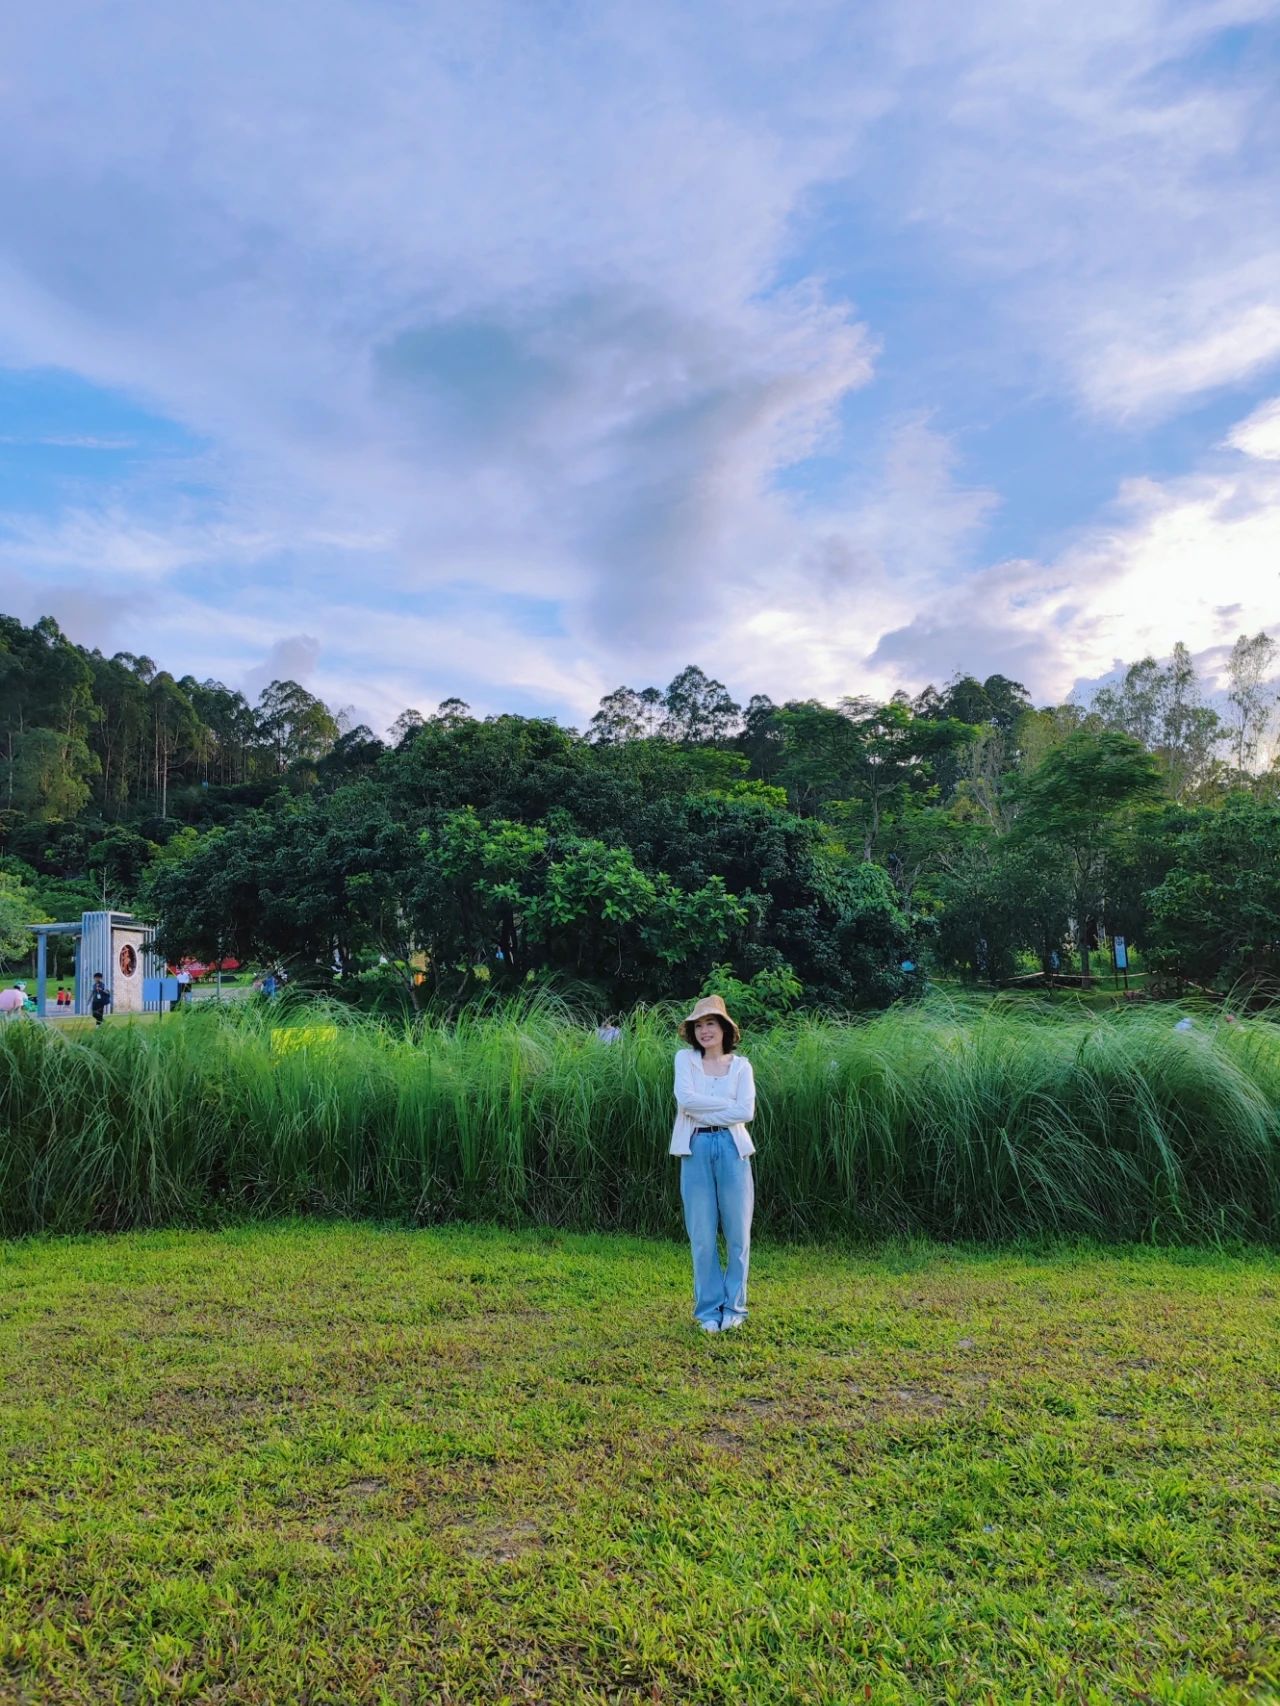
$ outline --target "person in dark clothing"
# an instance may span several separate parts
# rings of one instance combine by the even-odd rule
[[[96,1025],[101,1025],[112,1000],[111,992],[105,985],[103,974],[99,972],[94,975],[90,998],[90,1010]]]

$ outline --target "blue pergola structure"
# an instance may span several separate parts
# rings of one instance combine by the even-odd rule
[[[49,936],[70,936],[75,940],[74,1013],[88,1014],[93,973],[100,970],[113,996],[113,1011],[134,1012],[157,1011],[176,995],[176,981],[163,977],[164,967],[153,945],[155,927],[127,913],[113,911],[85,912],[79,921],[30,925],[37,939],[36,1016],[47,1017],[47,957]]]

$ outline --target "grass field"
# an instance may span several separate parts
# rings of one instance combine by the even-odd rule
[[[1188,1706],[1280,1700],[1280,1268],[1271,1256],[1086,1249],[1039,1255],[900,1244],[866,1255],[797,1245],[757,1247],[749,1324],[723,1340],[697,1335],[688,1319],[687,1251],[678,1243],[530,1232],[286,1222],[269,1228],[24,1242],[0,1247],[0,1697],[7,1701],[425,1702],[914,1703],[1166,1702]]]

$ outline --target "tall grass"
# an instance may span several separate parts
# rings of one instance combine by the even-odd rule
[[[76,1035],[18,1020],[0,1026],[0,1232],[69,1231],[314,1211],[438,1220],[462,1217],[665,1233],[680,1229],[677,1166],[668,1156],[674,1014],[649,1010],[630,1016],[621,1042],[606,1047],[562,1009],[536,1005],[409,1028],[321,1010],[197,1010]],[[1265,1017],[1228,1025],[1202,1017],[1191,1032],[1175,1032],[1169,1010],[1069,1015],[1030,1008],[929,1006],[894,1010],[858,1024],[805,1018],[744,1039],[757,1076],[757,1225],[785,1236],[893,1231],[980,1239],[1046,1232],[1132,1239],[1276,1238],[1280,1231],[1280,1025]]]

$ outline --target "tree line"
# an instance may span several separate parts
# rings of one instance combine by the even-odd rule
[[[409,1000],[461,999],[550,977],[576,981],[609,1006],[697,987],[710,978],[764,1013],[799,1001],[878,1005],[918,989],[927,968],[985,982],[1076,958],[1083,974],[1102,931],[1140,941],[1152,964],[1203,982],[1275,976],[1280,925],[1280,793],[1276,769],[1260,767],[1274,714],[1276,645],[1263,633],[1237,641],[1221,710],[1207,703],[1187,648],[1137,662],[1088,705],[1036,706],[1018,681],[963,675],[911,697],[735,702],[724,686],[691,665],[664,688],[619,686],[580,732],[539,717],[475,717],[461,700],[401,714],[384,739],[344,721],[296,682],[274,681],[253,704],[221,683],[168,675],[147,658],[84,651],[47,618],[30,627],[0,617],[0,952],[16,952],[20,915],[66,916],[86,905],[136,906],[157,916],[170,952],[286,961],[300,977],[366,991],[398,978]]]

